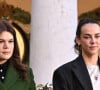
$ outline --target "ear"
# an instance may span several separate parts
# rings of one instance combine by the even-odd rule
[[[81,45],[80,38],[78,37],[76,37],[76,42],[78,45],[79,47]]]

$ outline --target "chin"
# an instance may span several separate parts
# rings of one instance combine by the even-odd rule
[[[95,52],[92,52],[88,54],[92,55],[97,55],[99,53]]]
[[[11,58],[10,57],[7,57],[3,58],[3,60],[7,60]]]

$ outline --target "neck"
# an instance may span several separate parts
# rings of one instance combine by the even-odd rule
[[[95,55],[87,55],[83,53],[82,55],[87,66],[88,65],[97,65],[98,59],[98,55],[97,54]]]

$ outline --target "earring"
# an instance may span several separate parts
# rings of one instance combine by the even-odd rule
[[[78,43],[78,47],[80,47],[80,45],[82,44]]]

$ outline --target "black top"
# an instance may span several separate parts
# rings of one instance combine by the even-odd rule
[[[3,64],[0,64],[0,81],[2,81],[3,82],[5,78],[6,73],[9,62],[8,61]]]

